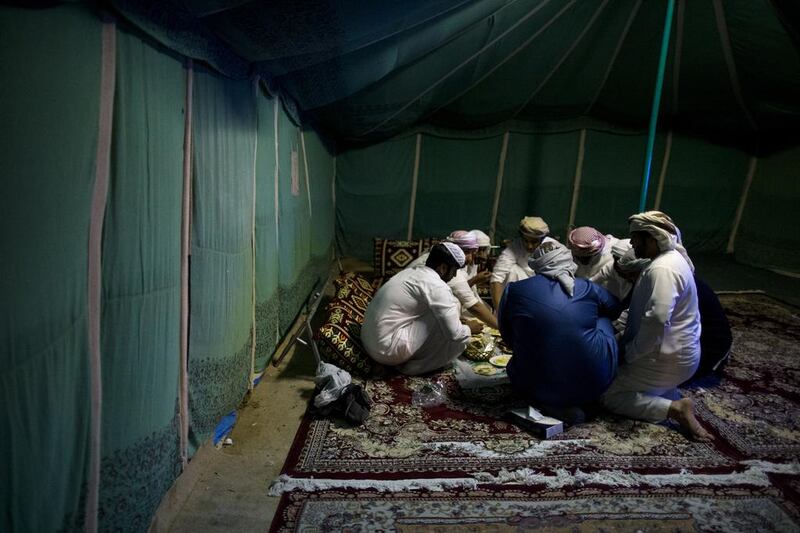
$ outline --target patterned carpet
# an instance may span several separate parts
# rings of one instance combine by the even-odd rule
[[[641,530],[652,531],[756,530],[800,531],[800,415],[800,313],[762,294],[733,294],[720,296],[732,325],[734,338],[731,360],[721,378],[708,378],[681,391],[696,401],[699,419],[716,437],[712,443],[692,442],[670,424],[654,425],[606,415],[570,429],[550,441],[540,441],[501,419],[504,412],[517,404],[506,387],[463,394],[450,373],[414,378],[400,377],[366,382],[365,387],[375,404],[367,424],[357,428],[307,415],[301,426],[274,492],[285,491],[273,523],[273,531],[348,529],[354,530],[445,531],[465,528],[490,531],[521,529],[556,531]],[[447,391],[447,403],[434,407],[412,405],[413,392],[432,380],[443,384]],[[420,490],[395,492],[405,482]]]

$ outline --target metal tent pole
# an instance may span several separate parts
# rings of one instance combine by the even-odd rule
[[[639,207],[640,212],[645,210],[649,182],[651,170],[657,123],[660,101],[663,85],[664,76],[673,16],[675,0],[668,0],[663,34],[656,82],[651,111],[646,156]]]

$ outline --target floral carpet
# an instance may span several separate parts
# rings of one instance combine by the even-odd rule
[[[287,488],[273,522],[274,531],[305,529],[426,531],[540,529],[550,531],[641,530],[652,531],[755,530],[800,531],[800,465],[800,313],[762,294],[729,294],[720,296],[732,326],[734,341],[730,361],[720,377],[707,378],[680,391],[694,399],[701,422],[716,437],[710,444],[691,441],[674,426],[649,424],[603,414],[590,422],[572,427],[551,440],[539,440],[502,419],[505,411],[519,405],[507,388],[480,389],[469,393],[461,391],[450,372],[424,377],[395,377],[363,383],[374,404],[366,425],[356,427],[306,414],[282,472]],[[433,407],[414,404],[414,393],[433,380],[447,391],[444,403]],[[396,483],[410,480],[418,490],[398,492]],[[293,480],[315,480],[303,490],[291,490]]]

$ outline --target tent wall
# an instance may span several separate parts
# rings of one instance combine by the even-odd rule
[[[738,260],[758,266],[785,271],[796,274],[800,273],[800,232],[798,232],[797,207],[800,203],[800,147],[791,149],[758,161],[747,196],[739,230],[735,243],[735,255]]]
[[[314,132],[304,132],[289,120],[280,102],[266,96],[253,81],[231,81],[197,66],[192,66],[192,107],[187,108],[188,62],[134,33],[117,28],[113,49],[103,49],[101,18],[84,5],[72,5],[46,10],[0,9],[0,120],[4,125],[0,147],[3,178],[0,316],[0,424],[7,432],[0,449],[0,531],[80,530],[86,518],[86,499],[93,486],[88,467],[92,456],[101,458],[97,519],[100,530],[140,531],[146,529],[161,498],[181,471],[180,406],[189,403],[190,453],[208,437],[220,417],[236,407],[266,364],[313,286],[331,267],[333,234],[333,159]],[[101,51],[116,57],[109,183],[102,238],[100,331],[102,419],[91,417],[88,327],[88,253],[91,195],[95,178],[101,86]],[[191,233],[190,294],[181,294],[184,135],[191,132]],[[179,388],[181,298],[189,299],[188,399]],[[90,428],[101,427],[100,448],[91,446]],[[194,126],[186,132],[187,112]]]
[[[102,464],[100,483],[101,528],[110,530],[145,529],[160,500],[180,471],[178,432],[178,371],[176,358],[179,348],[180,293],[182,166],[185,77],[180,61],[152,48],[131,34],[117,32],[117,64],[110,182],[103,241],[102,358],[103,381]],[[122,501],[127,511],[117,512]]]
[[[429,128],[366,148],[347,151],[338,157],[336,183],[337,237],[343,253],[370,261],[373,237],[403,238],[410,237],[441,237],[456,229],[496,229],[495,242],[514,236],[521,216],[540,215],[550,224],[552,234],[564,240],[569,226],[590,225],[617,236],[627,236],[627,217],[638,210],[646,142],[646,134],[592,121],[582,124],[573,122],[536,127],[531,125],[471,134]],[[795,232],[774,232],[767,228],[791,228],[789,214],[798,196],[798,150],[784,152],[756,161],[757,168],[748,194],[746,180],[753,158],[741,150],[663,131],[657,136],[646,208],[656,208],[671,214],[682,230],[685,244],[691,252],[727,252],[732,235],[737,258],[747,263],[800,272]],[[740,225],[736,223],[740,204],[743,208]],[[498,198],[495,215],[494,197]]]
[[[251,84],[245,81],[231,81],[198,68],[194,75],[193,140],[192,229],[190,297],[191,306],[189,352],[189,373],[192,443],[196,447],[211,434],[218,420],[237,405],[249,383],[251,358],[252,252],[253,183],[255,140],[255,95]]]
[[[39,12],[0,7],[0,150],[0,170],[4,191],[0,198],[2,217],[0,245],[0,427],[0,531],[51,531],[76,528],[83,518],[81,496],[85,489],[89,444],[89,388],[87,316],[87,274],[90,197],[94,177],[100,79],[100,24],[81,8],[61,8]]]

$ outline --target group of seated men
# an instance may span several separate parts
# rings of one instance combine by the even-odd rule
[[[497,328],[514,355],[506,368],[515,393],[547,413],[576,424],[584,419],[584,413],[600,406],[620,415],[656,423],[671,418],[699,440],[712,437],[696,420],[691,399],[680,399],[676,387],[694,376],[719,369],[726,359],[732,342],[729,325],[715,293],[694,275],[694,266],[682,243],[681,232],[669,216],[654,210],[629,217],[630,239],[619,239],[585,226],[570,230],[566,245],[549,236],[549,226],[539,217],[522,218],[518,236],[501,252],[492,271],[478,272],[489,253],[491,241],[481,230],[456,231],[378,289],[367,309],[361,335],[366,352],[376,361],[413,376],[446,367],[464,351],[472,335],[481,332],[484,325]],[[477,286],[488,283],[494,310],[478,296]]]

